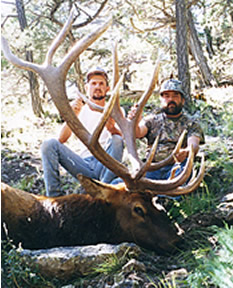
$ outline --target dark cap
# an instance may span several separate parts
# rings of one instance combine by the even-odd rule
[[[108,86],[108,76],[105,70],[99,67],[93,67],[95,68],[91,68],[88,72],[86,76],[87,78],[87,82],[89,82],[92,76],[96,75],[100,75],[104,77],[107,83]]]

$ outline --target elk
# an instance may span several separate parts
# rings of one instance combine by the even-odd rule
[[[124,76],[119,77],[117,45],[114,45],[113,54],[113,86],[110,99],[104,109],[90,102],[83,94],[79,93],[85,102],[102,112],[102,119],[92,135],[87,131],[72,111],[66,94],[65,81],[69,69],[77,57],[105,32],[112,22],[111,18],[77,42],[65,56],[57,67],[52,66],[53,56],[69,32],[73,19],[73,11],[64,26],[51,45],[43,64],[39,65],[21,60],[10,51],[6,39],[2,39],[3,50],[5,57],[17,67],[38,73],[44,81],[59,112],[74,133],[88,148],[95,157],[118,176],[122,178],[123,182],[117,185],[104,184],[80,175],[76,175],[88,194],[74,194],[54,198],[36,195],[13,188],[3,183],[2,188],[2,222],[6,224],[9,235],[16,243],[22,242],[23,247],[34,249],[50,247],[94,244],[102,242],[108,243],[133,242],[145,248],[160,252],[171,251],[181,238],[176,227],[171,222],[163,208],[156,203],[156,195],[167,195],[174,196],[187,194],[195,190],[200,184],[204,176],[204,156],[202,156],[201,166],[197,176],[194,172],[193,177],[186,183],[192,171],[194,156],[193,149],[191,148],[186,166],[181,174],[168,180],[153,180],[144,178],[146,171],[158,169],[175,160],[173,156],[181,147],[185,132],[181,136],[172,154],[166,159],[157,163],[152,163],[153,156],[156,152],[158,137],[154,143],[149,156],[146,162],[142,162],[137,152],[135,137],[135,127],[145,104],[151,95],[158,79],[159,67],[159,61],[157,62],[148,88],[139,100],[136,116],[133,120],[129,120],[123,114],[120,106],[119,91]],[[98,142],[99,137],[110,114],[118,124],[123,134],[129,156],[130,166],[126,166],[109,156]]]

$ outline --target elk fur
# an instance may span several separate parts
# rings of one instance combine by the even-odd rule
[[[82,176],[85,182],[84,186],[89,187],[88,191],[92,195],[86,194],[75,194],[53,198],[43,196],[39,196],[14,188],[2,183],[2,225],[4,222],[8,232],[8,236],[17,244],[21,242],[24,248],[37,249],[64,246],[87,245],[101,243],[110,243],[115,244],[123,242],[134,242],[142,247],[156,251],[160,253],[171,251],[180,238],[177,234],[175,226],[171,224],[170,220],[164,211],[160,211],[153,203],[153,196],[149,193],[130,193],[120,186],[106,185]]]

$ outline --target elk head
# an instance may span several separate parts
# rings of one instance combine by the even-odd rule
[[[152,203],[153,197],[160,194],[175,196],[190,193],[198,187],[204,176],[204,158],[202,155],[202,160],[198,175],[192,178],[187,185],[185,184],[190,175],[192,170],[194,154],[191,148],[186,166],[182,173],[178,176],[168,180],[152,180],[144,177],[146,171],[158,169],[174,161],[174,155],[181,147],[185,132],[181,136],[176,147],[171,155],[166,159],[158,163],[152,163],[158,142],[157,138],[145,163],[141,161],[137,153],[135,137],[135,128],[144,106],[151,95],[158,79],[159,67],[159,59],[157,62],[148,88],[142,96],[138,103],[136,117],[132,120],[125,118],[120,107],[119,90],[124,76],[119,77],[117,46],[114,46],[113,55],[113,87],[110,99],[104,109],[88,101],[85,96],[79,93],[83,100],[96,109],[102,111],[102,118],[92,135],[88,132],[73,112],[70,105],[66,94],[65,81],[69,69],[77,57],[99,37],[112,23],[111,19],[107,20],[104,24],[93,31],[75,44],[57,67],[52,66],[52,59],[54,54],[59,46],[65,38],[72,24],[73,14],[71,13],[66,23],[61,31],[54,41],[49,49],[44,63],[39,65],[21,60],[12,54],[5,39],[2,39],[3,51],[7,59],[18,67],[38,73],[42,77],[56,106],[64,120],[67,122],[73,132],[88,148],[95,157],[124,181],[121,187],[121,193],[111,185],[105,184],[101,184],[101,190],[107,192],[108,196],[117,208],[118,205],[117,213],[119,222],[126,232],[131,233],[131,238],[127,236],[121,241],[132,240],[133,234],[135,242],[141,243],[145,241],[143,246],[154,247],[153,239],[158,239],[158,234],[161,239],[166,238],[166,242],[170,241],[166,235],[167,232],[163,228],[170,225],[167,217],[163,216],[165,212],[157,210]],[[130,163],[130,169],[121,163],[111,157],[100,145],[98,140],[110,114],[118,124],[123,134],[128,152]],[[79,175],[79,180],[89,193],[93,194],[97,186],[93,184],[97,182]],[[156,224],[161,231],[152,232],[151,227]],[[119,198],[130,194],[125,203]],[[138,200],[143,198],[148,205],[146,207]],[[131,222],[128,224],[128,216],[131,212]],[[146,239],[147,235],[150,240],[150,245]],[[177,239],[173,232],[173,239]],[[97,195],[102,195],[99,191]],[[128,209],[124,209],[127,204]],[[95,188],[91,190],[92,185]]]
[[[89,194],[96,199],[102,199],[111,205],[111,209],[115,209],[117,222],[121,230],[124,232],[120,235],[114,230],[115,238],[114,243],[127,241],[135,243],[142,247],[161,253],[168,252],[174,250],[175,246],[182,238],[180,237],[183,231],[173,225],[167,215],[165,210],[162,205],[156,203],[157,198],[151,192],[137,192],[133,193],[125,189],[125,185],[121,183],[117,185],[106,184],[96,180],[91,179],[80,174],[78,178],[88,193]]]

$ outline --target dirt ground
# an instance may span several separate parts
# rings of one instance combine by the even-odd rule
[[[8,86],[9,73],[2,73],[2,79],[1,124],[1,176],[2,182],[12,185],[19,183],[23,184],[24,190],[35,193],[45,193],[40,148],[42,143],[45,139],[56,138],[61,127],[62,122],[54,105],[50,99],[43,99],[43,108],[45,113],[43,118],[36,117],[33,113],[30,101],[30,97],[28,89],[28,85],[26,79],[22,78],[17,80],[19,76],[11,77],[11,87]],[[62,169],[61,174],[65,181],[71,184],[74,182],[73,178],[65,173]],[[75,150],[75,138],[73,137],[69,140],[68,145]],[[69,191],[66,193],[71,193],[74,191]]]

